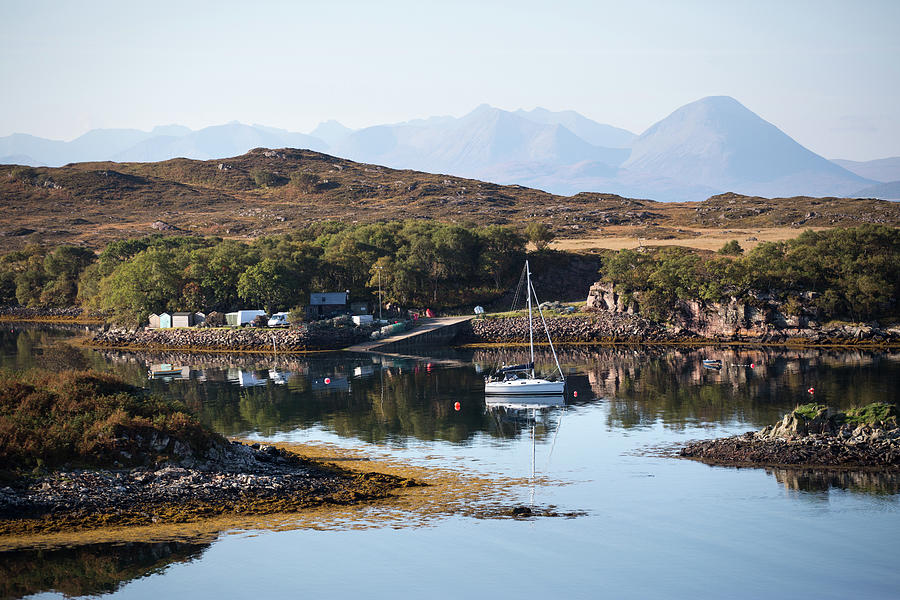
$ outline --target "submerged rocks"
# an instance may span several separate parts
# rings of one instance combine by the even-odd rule
[[[781,422],[758,431],[716,440],[708,440],[691,443],[680,451],[680,456],[714,464],[764,466],[798,466],[840,468],[872,468],[900,470],[900,430],[897,419],[897,407],[878,403],[843,413],[833,413],[825,406],[812,404],[804,405],[785,415]]]

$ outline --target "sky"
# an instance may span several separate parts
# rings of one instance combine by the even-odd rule
[[[176,123],[195,129],[237,120],[307,133],[323,120],[335,119],[353,128],[438,115],[461,116],[484,102],[508,110],[541,106],[553,110],[575,110],[592,119],[640,133],[682,105],[709,95],[730,95],[810,149],[829,158],[864,160],[900,155],[900,0],[816,1],[600,1],[372,1],[60,2],[0,0],[0,137],[18,132],[67,141],[93,128],[137,128]]]

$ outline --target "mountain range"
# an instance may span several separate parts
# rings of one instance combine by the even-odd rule
[[[573,111],[554,112],[544,109],[506,111],[483,104],[461,118],[442,116],[352,130],[333,120],[324,122],[308,134],[234,122],[193,131],[180,125],[159,126],[148,132],[132,129],[95,129],[67,143],[18,133],[0,139],[0,163],[55,166],[84,161],[152,162],[178,157],[206,160],[240,155],[253,148],[304,148],[367,163],[533,187],[563,196],[588,191],[667,201],[697,200],[724,192],[773,197],[787,197],[799,195],[900,198],[900,157],[864,162],[825,159],[806,148],[729,96],[707,97],[681,107],[639,135],[614,126],[593,121]]]

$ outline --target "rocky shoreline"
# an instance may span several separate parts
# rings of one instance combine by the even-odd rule
[[[302,352],[340,349],[368,339],[373,331],[373,327],[364,327],[326,322],[316,322],[296,328],[280,328],[276,329],[247,327],[239,328],[181,328],[132,331],[117,329],[111,329],[98,333],[84,344],[90,347],[97,348],[145,350],[218,351],[279,352]]]
[[[811,467],[827,469],[869,469],[891,471],[900,471],[900,428],[897,423],[897,408],[889,405],[875,405],[846,413],[831,413],[825,406],[805,405],[786,415],[780,423],[760,430],[726,438],[693,442],[680,450],[679,456],[717,465],[771,467]],[[862,420],[859,415],[880,415]]]
[[[99,313],[87,311],[79,307],[55,308],[31,308],[18,306],[12,307],[0,307],[0,320],[6,321],[80,323],[99,324],[103,322],[103,316]]]
[[[900,346],[900,332],[897,328],[885,329],[871,326],[843,324],[819,327],[815,330],[799,330],[795,332],[772,329],[757,334],[732,331],[716,335],[699,333],[683,327],[672,327],[649,320],[639,315],[620,312],[596,311],[584,315],[555,316],[545,319],[554,343],[565,344],[634,344],[669,345],[758,344],[804,346],[850,346],[883,348]],[[505,344],[528,343],[528,317],[514,317],[492,318],[470,320],[469,326],[462,330],[456,342],[462,344],[481,344],[492,343]],[[545,337],[539,319],[536,323],[535,342],[545,342]]]
[[[214,448],[204,457],[185,456],[182,460],[128,469],[67,469],[38,477],[24,478],[0,489],[0,534],[43,533],[117,525],[136,525],[183,522],[224,514],[262,514],[293,511],[324,504],[352,504],[387,497],[398,488],[416,485],[415,481],[378,473],[359,473],[312,461],[271,445],[233,443]]]

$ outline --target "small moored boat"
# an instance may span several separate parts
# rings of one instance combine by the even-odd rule
[[[525,265],[526,287],[529,324],[529,342],[531,359],[529,363],[502,367],[493,375],[485,378],[485,394],[492,396],[561,396],[565,390],[565,379],[558,361],[540,305],[530,279],[530,268],[527,260]],[[557,368],[559,380],[550,380],[537,377],[535,372],[534,357],[534,326],[532,308],[532,295],[538,309]]]

